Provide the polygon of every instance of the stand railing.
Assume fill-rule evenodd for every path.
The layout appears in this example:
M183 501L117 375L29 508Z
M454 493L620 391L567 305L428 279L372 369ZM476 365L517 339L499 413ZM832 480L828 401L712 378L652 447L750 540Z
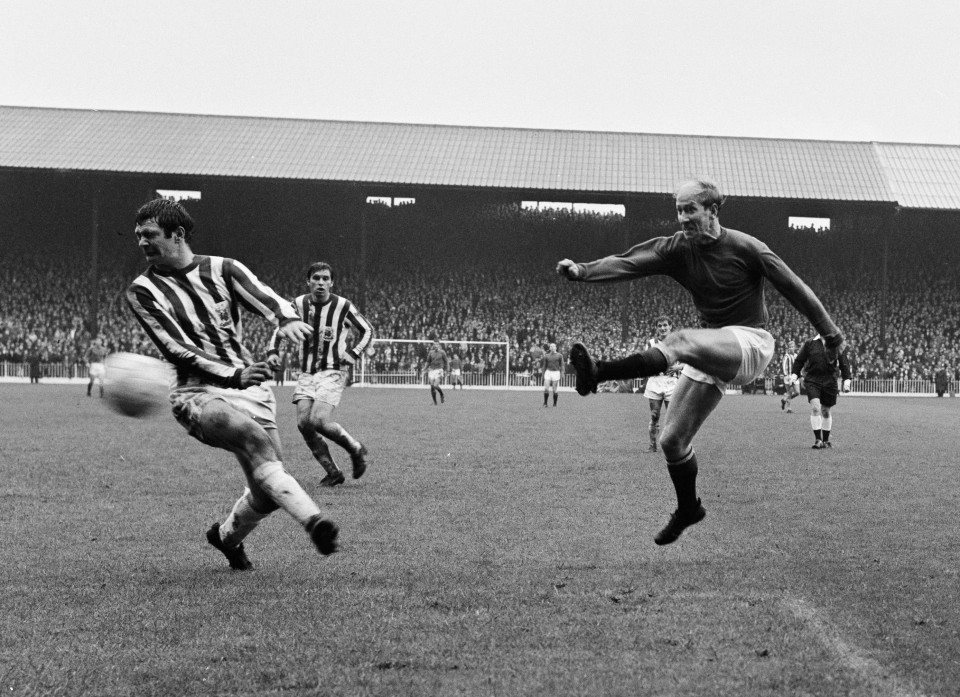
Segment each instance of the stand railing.
M852 382L852 392L857 394L910 396L915 395L937 395L935 384L932 380L914 379L857 379ZM413 387L427 385L426 375L417 371L372 372L368 370L360 376L354 375L355 385L375 387L406 386ZM40 378L59 382L79 380L87 380L87 365L80 363L45 363L40 365ZM464 372L460 379L465 387L506 388L506 373L497 371L486 373ZM29 363L2 361L0 365L0 380L11 382L24 382L29 380L30 368ZM737 390L745 394L777 394L777 380L766 378ZM542 376L539 380L526 373L509 373L509 388L533 388L542 387ZM600 390L612 392L629 392L638 390L643 382L639 380L603 384ZM575 380L572 374L564 373L561 378L560 387L572 390ZM951 397L956 395L957 383L952 381L945 392ZM285 382L295 382L294 371L288 368ZM444 385L450 384L445 376Z

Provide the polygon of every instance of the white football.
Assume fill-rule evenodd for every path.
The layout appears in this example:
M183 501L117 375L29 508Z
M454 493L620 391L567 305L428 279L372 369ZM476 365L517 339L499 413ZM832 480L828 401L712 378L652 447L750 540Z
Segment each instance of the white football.
M133 417L144 417L156 412L169 404L168 396L171 384L172 370L168 364L156 358L127 352L117 352L107 356L104 361L106 372L104 380L104 398L108 406L118 413Z

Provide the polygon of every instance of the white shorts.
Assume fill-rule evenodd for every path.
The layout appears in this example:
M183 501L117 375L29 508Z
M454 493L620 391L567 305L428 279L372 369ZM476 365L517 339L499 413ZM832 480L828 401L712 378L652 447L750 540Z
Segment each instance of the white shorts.
M105 364L102 362L94 362L89 365L88 374L91 379L98 379L102 381L105 376Z
M644 397L651 400L658 400L670 401L672 397L679 378L672 376L662 375L659 375L648 378L644 393Z
M176 420L196 439L206 444L220 447L216 442L208 441L202 432L201 418L204 407L213 400L221 400L250 417L266 429L276 429L276 401L273 392L265 385L257 385L242 389L235 389L195 384L172 389L169 397Z
M545 370L543 374L544 376L544 386L555 383L559 384L562 374L560 370Z
M300 373L292 399L294 404L302 400L309 400L326 403L334 407L338 406L345 386L347 373L340 370L329 369L320 371L314 374L306 373Z
M433 382L438 382L442 380L444 372L442 368L436 368L428 370L428 381L432 383Z
M459 369L451 369L450 374L452 379L453 378L459 378L461 375L461 370Z
M695 381L715 385L721 392L725 392L727 385L743 385L751 382L761 375L773 358L775 347L775 341L770 333L763 329L740 326L729 326L721 329L729 331L737 338L741 348L741 362L737 375L728 383L686 364L681 374Z

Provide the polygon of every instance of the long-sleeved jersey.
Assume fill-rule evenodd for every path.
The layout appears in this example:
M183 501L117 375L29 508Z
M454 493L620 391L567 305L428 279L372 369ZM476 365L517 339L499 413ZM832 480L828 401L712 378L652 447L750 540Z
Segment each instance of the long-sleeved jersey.
M175 366L178 386L193 382L239 388L241 371L253 362L252 356L242 340L241 306L280 326L299 319L288 302L263 283L243 264L231 258L197 255L187 268L171 271L161 270L152 266L134 280L126 292L126 299L136 318L166 360Z
M596 282L624 281L654 275L669 275L691 293L702 327L746 326L764 329L769 320L764 295L764 280L768 280L823 336L840 338L840 332L814 293L766 244L748 234L721 227L719 238L705 242L689 241L681 230L670 237L659 237L641 243L621 254L578 265L581 281Z
M90 345L86 350L84 354L84 358L87 363L102 363L107 355L109 354L109 349L102 344L95 344Z
M427 369L429 370L442 369L446 371L449 365L449 360L447 355L442 348L428 350L426 361Z
M809 381L822 382L835 381L838 375L844 380L851 379L851 374L848 362L844 352L838 352L833 361L829 360L823 340L818 336L805 342L797 355L792 368L792 373L799 376L806 365L805 379Z
M542 359L542 366L543 370L562 371L564 367L565 359L563 355L556 351L555 351L545 353Z
M297 316L313 328L313 335L301 344L299 352L299 370L311 374L324 370L340 370L347 364L354 364L371 343L374 335L372 325L361 315L350 301L340 296L331 294L327 302L317 306L309 293L295 298L291 305ZM269 353L277 353L281 338L276 330L270 340ZM357 331L352 347L347 346L350 327Z

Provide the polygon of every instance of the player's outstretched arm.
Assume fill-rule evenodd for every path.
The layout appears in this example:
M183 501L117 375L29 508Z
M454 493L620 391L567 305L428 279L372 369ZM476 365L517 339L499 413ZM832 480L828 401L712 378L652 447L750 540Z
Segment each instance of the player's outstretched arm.
M556 264L556 274L563 276L569 280L576 280L580 278L580 270L578 264L569 259L563 259Z

